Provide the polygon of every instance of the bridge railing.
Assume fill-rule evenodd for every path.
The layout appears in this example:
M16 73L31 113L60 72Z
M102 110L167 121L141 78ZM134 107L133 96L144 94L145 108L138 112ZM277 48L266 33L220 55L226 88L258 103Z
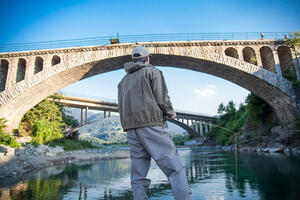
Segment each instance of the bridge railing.
M174 109L175 112L181 112L179 113L189 114L202 116L209 117L218 118L218 115L212 115L201 113L189 111L177 109Z
M118 103L118 101L117 100L112 98L107 98L98 96L86 95L72 92L68 92L60 91L58 92L64 96L68 96L80 98L90 99L103 101L108 102L114 103Z
M227 33L176 33L154 34L132 35L122 35L98 37L83 38L79 39L60 40L50 41L36 42L22 43L4 44L0 44L0 52L26 51L29 50L54 49L57 48L78 47L83 46L106 45L110 45L110 39L118 38L120 43L150 42L169 41L199 41L222 40L247 40L262 39L262 32L229 32ZM291 32L263 32L263 39L283 39L291 34Z

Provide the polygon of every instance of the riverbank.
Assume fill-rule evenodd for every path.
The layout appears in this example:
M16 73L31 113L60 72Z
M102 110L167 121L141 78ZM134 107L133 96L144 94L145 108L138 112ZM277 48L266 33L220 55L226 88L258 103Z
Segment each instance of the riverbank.
M294 155L300 155L300 146L287 146L280 143L275 143L275 144L268 146L263 146L259 145L255 146L237 146L237 151L244 152L248 152L269 153L282 153ZM198 143L195 141L190 141L190 144L187 144L178 146L178 147L185 148L194 148L192 147L198 148L203 150L222 151L232 151L236 150L236 149L235 145L224 145L224 146L213 143L205 142L207 143Z
M69 164L79 164L85 162L92 162L101 160L122 159L130 158L129 153L129 147L123 145L119 146L118 145L106 146L100 149L90 149L71 151L64 151L62 147L59 146L55 147L50 147L46 145L39 145L37 148L29 144L22 148L12 148L4 145L0 145L0 178L9 178L14 182L19 181L25 178L27 174L34 173L46 168L56 166L61 166ZM238 146L237 150L241 152L273 153L283 153L289 155L300 155L300 146L293 147L291 146L287 146L277 143L275 145L269 146ZM199 143L191 141L188 144L177 146L177 148L198 148L207 151L235 151L235 145L221 146L222 145L210 144L209 142Z
M0 178L6 178L10 177L14 179L23 177L24 174L31 172L40 170L49 167L74 163L75 164L85 162L89 162L101 160L116 159L122 159L129 158L129 151L121 148L115 147L105 147L101 149L90 149L71 151L64 151L62 147L50 147L46 145L40 145L36 148L29 144L22 148L12 148L4 145L0 145Z

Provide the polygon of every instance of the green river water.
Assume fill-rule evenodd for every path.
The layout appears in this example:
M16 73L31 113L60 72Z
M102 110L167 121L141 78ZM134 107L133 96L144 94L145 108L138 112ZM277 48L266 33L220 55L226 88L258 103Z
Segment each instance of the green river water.
M259 199L281 200L288 199L300 199L300 156L287 155L283 154L269 154L207 151L196 148L179 148L178 151L186 167L186 171L193 200L219 200L227 199L231 200L244 199L254 200ZM89 199L106 200L127 200L132 199L132 194L130 188L130 159L122 159L118 160L113 160L99 161L94 163L53 167L39 172L33 177L21 182L7 186L0 194L0 199L33 199L50 200L54 199L83 200ZM167 179L157 166L153 160L148 176L152 181L149 193L149 199L166 200L173 199L171 189ZM2 183L7 180L1 179Z

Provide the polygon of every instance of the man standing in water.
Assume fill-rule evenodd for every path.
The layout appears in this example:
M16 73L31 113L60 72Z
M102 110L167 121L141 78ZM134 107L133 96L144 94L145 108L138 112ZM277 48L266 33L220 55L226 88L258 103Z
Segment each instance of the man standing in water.
M128 142L130 146L131 168L131 184L134 200L142 200L147 199L147 193L151 180L146 178L148 172L150 167L152 157L163 172L167 176L170 183L175 200L190 200L191 198L186 176L185 167L181 162L175 145L168 134L164 129L166 117L176 118L176 114L173 109L168 93L165 81L162 72L150 64L149 51L143 46L136 46L132 52L132 62L125 63L124 68L127 73L118 85L118 101L121 123L123 128L127 133Z

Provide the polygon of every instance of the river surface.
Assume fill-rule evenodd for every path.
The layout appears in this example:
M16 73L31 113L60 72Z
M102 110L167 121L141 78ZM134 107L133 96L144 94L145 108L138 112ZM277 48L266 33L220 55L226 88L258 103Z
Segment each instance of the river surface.
M300 199L300 157L281 154L269 154L204 151L197 148L185 148L177 150L186 166L186 171L190 188L192 191L192 199L195 200L227 199L231 200L244 199L254 200L259 199L281 200L290 199ZM29 179L6 187L1 189L0 199L20 199L24 200L31 199L51 200L54 199L83 200L87 199L104 200L127 200L132 199L132 194L130 190L130 159L122 159L118 160L109 160L86 164L55 167L39 172ZM154 200L166 200L173 199L171 190L167 179L157 166L153 160L148 176L152 180L149 193L149 199Z

